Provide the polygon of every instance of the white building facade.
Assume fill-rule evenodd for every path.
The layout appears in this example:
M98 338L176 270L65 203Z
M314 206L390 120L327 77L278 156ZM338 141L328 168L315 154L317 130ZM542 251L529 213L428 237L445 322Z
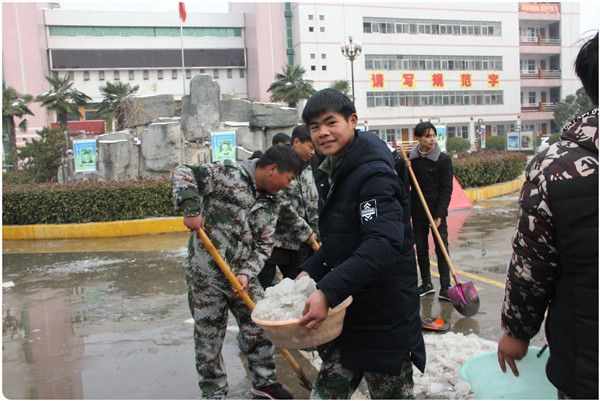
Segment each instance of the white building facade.
M350 80L354 69L355 102L360 121L387 142L412 141L412 130L419 121L429 120L436 126L446 126L448 137L458 136L467 138L475 145L480 126L485 126L485 136L504 135L509 131L531 129L537 134L549 135L558 129L552 127L552 106L581 86L573 71L572 64L581 45L578 41L579 4L575 3L536 3L496 2L418 3L292 3L294 50L294 63L304 66L316 89L328 87L334 80ZM340 45L348 41L349 36L362 45L362 52L352 64L341 54Z

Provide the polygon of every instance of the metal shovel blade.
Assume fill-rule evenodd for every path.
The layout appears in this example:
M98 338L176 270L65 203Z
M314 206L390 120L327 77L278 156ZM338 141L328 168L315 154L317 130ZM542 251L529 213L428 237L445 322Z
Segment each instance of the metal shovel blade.
M448 290L448 296L456 310L463 315L467 317L475 315L479 311L480 301L478 295L472 282L465 283L459 283Z

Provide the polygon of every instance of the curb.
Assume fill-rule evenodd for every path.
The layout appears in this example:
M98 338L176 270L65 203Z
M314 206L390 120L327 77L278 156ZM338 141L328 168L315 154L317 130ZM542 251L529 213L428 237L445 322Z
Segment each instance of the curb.
M117 237L183 232L188 231L184 225L182 216L166 218L107 222L74 224L34 225L12 226L2 226L2 240L67 239ZM497 197L520 190L526 178L520 178L511 182L464 190L470 201L475 201Z

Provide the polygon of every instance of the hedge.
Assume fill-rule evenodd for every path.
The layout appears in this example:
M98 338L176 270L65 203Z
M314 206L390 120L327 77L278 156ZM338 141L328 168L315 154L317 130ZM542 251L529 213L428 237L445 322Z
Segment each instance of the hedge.
M182 215L174 212L170 181L165 177L160 179L140 178L127 181L88 181L63 184L50 183L40 184L23 184L18 180L5 175L3 180L2 225L11 225L83 223L143 219L153 217L165 217ZM489 152L459 156L453 159L454 174L463 188L479 187L514 180L523 173L527 158L526 154L509 152Z
M160 179L139 178L128 181L88 181L63 184L48 183L42 184L3 184L2 225L53 224L100 222L123 220L143 219L151 217L159 217L176 216L173 207L172 193L169 180L164 177Z
M453 159L453 163L454 175L463 188L481 187L514 180L523 173L527 163L527 155L523 153L513 152L500 152L489 151L481 153L468 155L469 156L459 156Z

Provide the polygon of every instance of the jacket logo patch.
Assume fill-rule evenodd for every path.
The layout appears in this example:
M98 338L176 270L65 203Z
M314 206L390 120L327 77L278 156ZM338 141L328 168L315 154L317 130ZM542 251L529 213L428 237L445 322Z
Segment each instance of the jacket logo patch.
M366 201L360 204L360 208L361 222L365 223L372 220L375 217L377 217L377 208L376 201L377 200L373 199L372 200Z

